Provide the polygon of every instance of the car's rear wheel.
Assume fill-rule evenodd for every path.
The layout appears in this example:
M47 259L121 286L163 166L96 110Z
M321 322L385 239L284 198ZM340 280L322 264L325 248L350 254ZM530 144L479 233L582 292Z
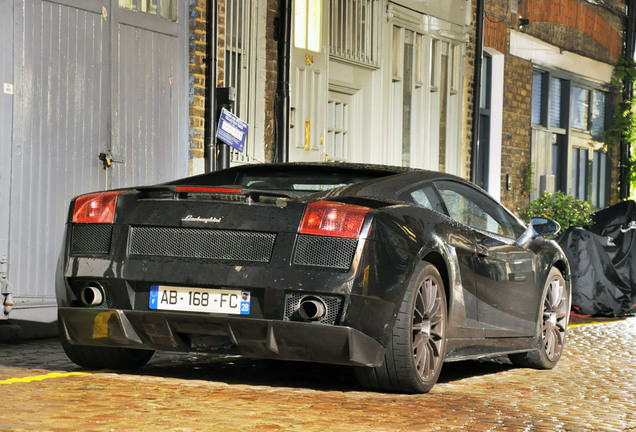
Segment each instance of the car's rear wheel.
M538 324L541 337L540 346L535 350L525 353L509 355L511 362L517 366L541 369L550 369L554 367L560 358L564 347L569 316L570 306L570 297L564 277L557 268L552 268L545 285L542 300L542 314Z
M141 367L147 363L153 355L155 351L124 348L106 347L77 345L71 344L66 338L61 325L60 326L60 338L63 349L70 360L80 366L91 369L104 369L125 370L136 369Z
M428 392L438 379L443 364L445 353L446 318L447 314L446 297L442 279L437 269L429 262L422 262L418 266L407 289L392 331L392 336L386 348L384 364L378 367L364 368L357 368L356 372L359 380L363 385L376 390L410 393L421 393Z

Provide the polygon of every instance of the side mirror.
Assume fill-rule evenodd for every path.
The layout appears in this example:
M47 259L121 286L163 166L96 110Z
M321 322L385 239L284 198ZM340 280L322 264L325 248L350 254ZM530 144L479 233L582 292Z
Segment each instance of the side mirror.
M560 224L552 219L546 218L533 218L530 223L530 226L534 229L538 236L543 236L541 237L549 236L557 234L560 230Z
M543 237L555 235L560 231L560 224L552 219L546 218L533 218L530 223L527 229L519 238L516 243L522 248L535 238L540 236Z

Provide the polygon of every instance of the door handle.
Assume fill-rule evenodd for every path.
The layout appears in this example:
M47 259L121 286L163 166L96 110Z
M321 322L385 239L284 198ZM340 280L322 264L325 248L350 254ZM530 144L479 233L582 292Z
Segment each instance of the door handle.
M113 163L119 163L123 164L125 162L122 158L115 156L110 153L103 153L103 152L98 155L98 159L103 162L103 169L105 170L110 167L111 167Z

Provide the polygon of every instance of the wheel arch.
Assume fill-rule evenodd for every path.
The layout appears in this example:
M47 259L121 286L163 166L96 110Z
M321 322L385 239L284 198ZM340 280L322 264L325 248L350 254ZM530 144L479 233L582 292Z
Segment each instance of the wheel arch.
M442 281L444 285L444 289L447 300L447 310L451 309L450 308L450 281L449 277L448 264L442 253L437 250L432 250L423 255L421 261L426 261L432 264L437 270L440 274Z

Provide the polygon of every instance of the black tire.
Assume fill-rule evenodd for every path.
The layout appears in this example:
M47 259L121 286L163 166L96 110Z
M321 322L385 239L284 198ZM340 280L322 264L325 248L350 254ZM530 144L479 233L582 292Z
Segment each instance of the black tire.
M65 332L60 323L60 338L61 344L66 354L70 360L76 364L85 368L94 369L130 370L140 368L148 362L155 352L151 350L92 346L76 345L72 344L66 339Z
M359 381L363 386L376 390L407 393L424 393L429 391L437 381L444 361L446 341L447 304L443 281L437 269L431 264L424 261L418 265L407 288L393 328L391 338L387 345L383 365L378 367L366 367L356 368L356 374Z
M550 272L543 291L540 315L537 331L540 335L541 341L538 348L529 352L509 355L509 358L514 365L522 367L529 367L539 369L551 369L556 365L561 356L565 342L570 309L570 297L564 277L558 269L553 267Z

